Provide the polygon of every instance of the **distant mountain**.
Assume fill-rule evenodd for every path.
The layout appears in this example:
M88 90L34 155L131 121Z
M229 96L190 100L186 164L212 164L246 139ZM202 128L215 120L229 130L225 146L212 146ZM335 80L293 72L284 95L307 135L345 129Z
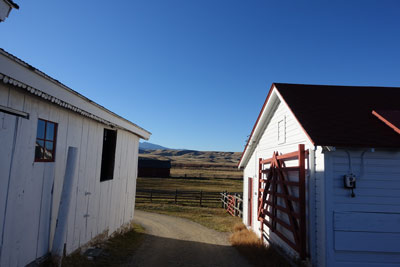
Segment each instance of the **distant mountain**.
M139 149L142 150L157 150L162 149L160 150L168 149L170 149L159 145L148 142L140 142L139 145Z

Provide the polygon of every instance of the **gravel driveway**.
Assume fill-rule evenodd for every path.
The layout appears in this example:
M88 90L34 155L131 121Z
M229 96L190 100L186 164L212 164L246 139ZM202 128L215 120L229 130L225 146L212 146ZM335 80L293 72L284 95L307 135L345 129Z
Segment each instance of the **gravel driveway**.
M146 230L146 237L142 244L136 251L129 266L151 267L162 266L169 266L196 267L205 266L209 267L216 266L228 266L226 267L241 266L246 267L251 265L237 252L235 248L231 247L228 241L228 234L215 231L188 220L170 216L151 213L135 210L134 221L143 226Z

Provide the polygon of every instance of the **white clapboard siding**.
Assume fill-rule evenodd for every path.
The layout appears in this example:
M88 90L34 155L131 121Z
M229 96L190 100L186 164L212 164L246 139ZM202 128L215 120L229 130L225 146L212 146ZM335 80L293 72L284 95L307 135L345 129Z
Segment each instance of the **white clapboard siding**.
M24 162L32 162L32 158L33 154L29 153L29 137L30 129L28 120L21 118L17 118L18 123L15 132L16 136L15 143L15 149L12 158L12 166L9 173L10 181L8 190L7 210L5 216L4 235L1 264L18 265L24 259L18 257L18 256L24 248L24 244L18 241L24 237L24 231L22 231L25 226L26 218L23 214L24 208L24 195L26 190L29 194L29 188L25 188L26 179L32 174L32 165L25 169L23 166ZM25 97L22 93L10 90L8 98L8 107L23 111L24 107ZM40 203L37 203L33 208L37 208L38 212L40 209ZM36 250L36 238L32 247ZM40 197L40 194L36 194L36 196ZM34 216L39 217L39 215L34 214ZM38 183L42 183L41 179ZM13 237L13 241L9 239ZM21 211L17 213L16 210ZM36 224L36 230L38 225Z
M305 144L307 149L311 147L310 142L301 128L296 119L284 103L280 102L270 114L273 114L269 122L264 126L265 128L257 144L252 144L257 146L256 147L247 164L244 170L244 188L243 192L245 200L248 200L248 177L258 178L258 158L268 158L272 157L274 151L277 151L281 154L292 152L298 150L298 144ZM257 214L258 184L257 179L253 179L253 209L252 211L253 231L260 235L260 224L257 219ZM295 254L291 247L290 247L273 233L270 232L268 227L264 227L265 234L272 242L279 246L280 246L290 253ZM278 123L283 120L285 123L284 141L278 139ZM247 223L248 201L244 202L244 213L243 220L246 225ZM284 228L282 226L280 230L290 239L293 239L292 234ZM281 219L288 221L287 215L282 214ZM294 161L292 162L288 162L287 166L298 163Z
M350 150L352 172L357 176L355 198L350 197L350 190L343 187L343 176L349 172L350 168L348 154L343 150L329 153L329 158L330 170L327 177L332 181L332 193L327 196L333 204L327 212L327 220L332 213L332 227L327 226L327 235L332 235L331 246L327 246L327 253L332 255L332 263L328 266L349 266L351 262L356 266L387 266L400 265L400 231L398 227L400 223L400 153L395 151L387 151L376 149L376 152L365 151L362 161L363 150Z
M0 145L1 149L0 158L0 222L0 244L4 246L2 237L5 230L4 227L5 218L6 206L8 202L8 196L7 192L9 187L10 177L10 169L12 164L13 152L15 147L14 143L16 136L15 128L18 124L19 118L15 116L0 112ZM0 86L0 105L7 106L9 97L9 88L4 86Z
M325 229L326 225L325 216L326 205L325 196L325 186L324 188L325 180L325 163L324 154L319 146L315 152L314 161L315 166L310 169L314 169L314 173L310 177L314 182L314 200L315 198L314 209L310 212L312 215L313 211L315 215L313 217L315 220L314 232L315 241L313 249L312 260L313 266L325 266L326 257L325 250L326 239L325 234ZM312 234L311 230L308 234ZM314 244L310 244L311 246Z
M112 180L100 182L101 159L104 128L109 127L48 102L25 92L18 88L0 83L0 105L29 113L29 119L23 118L0 112L0 144L2 148L0 155L0 229L2 234L0 266L23 266L44 255L50 250L54 233L64 176L68 146L78 147L78 165L75 172L70 209L68 215L66 239L66 252L70 253L100 234L105 233L109 235L118 230L133 219L134 199L136 187L138 147L140 137L121 129L117 129L117 140L114 175ZM37 123L39 118L58 123L55 162L34 162Z

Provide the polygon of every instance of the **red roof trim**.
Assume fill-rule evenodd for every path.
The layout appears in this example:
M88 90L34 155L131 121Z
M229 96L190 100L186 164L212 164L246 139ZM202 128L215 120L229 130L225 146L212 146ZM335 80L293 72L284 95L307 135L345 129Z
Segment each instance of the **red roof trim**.
M313 145L315 145L315 143L306 131L302 125L299 121L295 114L290 107L286 102L282 95L280 94L279 89L277 86L275 86L280 95L283 102L285 103L289 110L292 114L295 119L298 123L305 134Z
M374 115L380 120L385 123L385 124L391 128L396 132L399 134L400 134L400 129L392 123L379 114L378 113L377 111L373 110L372 113Z
M239 168L240 164L241 163L246 150L247 150L249 143L252 137L256 127L267 104L272 93L273 89L275 86L275 84L273 83L270 88L269 92L266 99L264 103L257 119L254 125L251 133L248 139L245 147L243 151L240 159L238 165Z
M302 125L299 121L290 107L286 102L281 94L280 95L279 89L274 82L272 84L267 97L260 112L258 117L254 125L251 133L244 150L239 161L238 165L239 167L241 163L246 150L252 137L256 127L267 104L268 102L274 87L275 87L278 92L280 96L280 98L286 105L293 116L296 120L307 137L314 146L315 144L315 143L311 138Z

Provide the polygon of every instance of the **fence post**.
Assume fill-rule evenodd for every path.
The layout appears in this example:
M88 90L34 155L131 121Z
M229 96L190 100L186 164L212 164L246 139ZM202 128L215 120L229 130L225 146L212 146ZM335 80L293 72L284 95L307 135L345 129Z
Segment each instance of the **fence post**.
M228 195L228 191L225 191L224 202L224 209L227 209L229 205L228 201L229 201Z
M238 206L239 217L242 218L243 218L243 206L242 208L243 203L243 199L242 195L239 194L239 199L241 199L241 201L239 201Z
M299 176L299 198L300 218L299 222L300 234L300 258L305 260L306 256L306 206L305 171L305 148L304 144L299 144L298 148Z
M178 191L176 188L175 197L175 204L177 204Z
M235 192L234 197L234 207L235 207L234 211L234 215L237 216L237 203L238 203L237 199L237 195Z
M151 188L150 193L150 202L152 202L152 192L153 190Z
M200 192L200 206L202 206L202 189Z

